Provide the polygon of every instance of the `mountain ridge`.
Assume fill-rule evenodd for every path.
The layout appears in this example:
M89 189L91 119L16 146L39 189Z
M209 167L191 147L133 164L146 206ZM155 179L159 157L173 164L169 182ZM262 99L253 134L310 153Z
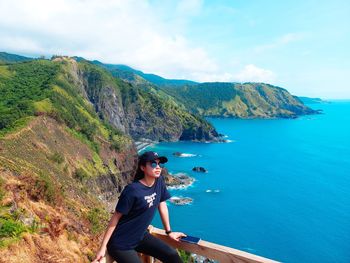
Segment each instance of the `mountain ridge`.
M99 61L92 62L97 64L110 71L113 75L137 86L139 86L146 90L151 88L161 91L174 98L192 113L207 117L224 117L247 118L295 118L300 115L321 113L317 110L313 110L305 105L298 97L290 94L286 89L269 84L263 83L248 82L244 83L232 82L207 82L201 83L195 82L181 83L173 84L165 81L160 83L149 78L144 78L144 73L127 66L109 64L105 64ZM207 97L213 100L211 108L205 107L206 103L202 103L201 98L209 93L212 95ZM226 90L226 94L219 94L226 85L230 85L235 92ZM210 86L213 90L203 89L199 92L199 88Z
M287 90L270 84L249 82L244 83L230 82L212 82L202 83L186 80L173 80L163 78L154 74L147 74L126 65L114 64L106 64L97 60L89 61L81 57L72 57L78 62L85 61L99 66L109 71L113 76L121 79L147 92L152 92L174 100L185 109L188 109L191 113L205 117L223 117L246 118L295 118L300 115L309 114L317 114L321 111L311 109L304 104L303 101L296 96L292 96ZM211 94L209 102L207 98L202 98L207 94Z
M304 105L296 96L292 96L286 89L271 85L270 84L249 82L245 83L234 83L212 82L210 83L203 83L196 85L188 85L178 88L162 86L160 89L172 96L185 105L191 112L209 117L216 117L253 118L295 118L300 115L311 114L317 114L318 112Z

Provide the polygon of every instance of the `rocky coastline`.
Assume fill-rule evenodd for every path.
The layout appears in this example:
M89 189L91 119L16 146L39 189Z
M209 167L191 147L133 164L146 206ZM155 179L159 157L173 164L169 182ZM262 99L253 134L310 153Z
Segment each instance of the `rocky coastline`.
M187 205L192 203L193 201L193 199L189 197L175 196L170 198L170 202L176 205Z
M165 179L165 183L166 183L168 189L184 189L192 185L195 180L195 179L183 173L174 174L170 174L166 168L163 168L162 173ZM193 199L189 197L177 196L172 196L169 201L173 204L176 205L187 205L192 203Z
M162 173L165 179L165 182L168 188L173 189L183 189L188 187L193 184L193 183L195 180L194 178L187 175L185 173L171 174L168 172L167 168L163 168Z

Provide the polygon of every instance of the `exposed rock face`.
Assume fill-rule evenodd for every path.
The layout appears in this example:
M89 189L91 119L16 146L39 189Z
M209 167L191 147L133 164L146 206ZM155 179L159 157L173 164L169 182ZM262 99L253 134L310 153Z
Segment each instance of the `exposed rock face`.
M114 211L118 196L126 185L132 182L135 170L136 170L138 157L136 150L133 145L129 145L123 152L116 154L109 150L109 145L105 145L100 151L100 155L102 156L102 160L104 160L105 165L115 166L116 170L108 169L106 174L102 174L97 177L89 179L86 183L89 189L98 196L100 200L104 203L108 211Z
M180 140L184 140L203 141L212 141L214 136L215 140L216 141L220 141L219 136L219 135L216 130L212 130L212 131L208 133L209 132L204 131L202 127L199 127L199 128L195 130L191 128L189 129L185 129L182 133L180 139Z
M111 82L103 79L103 74L98 71L86 70L82 69L84 70L79 70L78 74L80 79L80 82L83 83L83 88L86 92L87 96L90 101L94 106L96 111L102 115L107 121L115 127L124 132L128 134L128 126L125 122L126 118L120 93ZM72 72L73 76L75 73L73 70Z
M108 118L108 122L120 130L129 135L129 127L126 121L127 119L126 115L124 111L123 104L120 96L113 87L105 87L101 93L97 95L100 100L93 102L96 108L96 111L103 113L103 116Z
M170 141L185 140L208 141L218 141L218 135L214 127L204 120L185 111L178 106L174 102L166 100L156 93L150 94L139 88L120 80L116 82L114 79L101 69L98 70L91 65L81 66L78 73L72 72L73 76L78 75L81 80L75 83L82 83L87 96L99 114L112 125L122 131L129 135L136 140L142 138L150 139L154 141Z

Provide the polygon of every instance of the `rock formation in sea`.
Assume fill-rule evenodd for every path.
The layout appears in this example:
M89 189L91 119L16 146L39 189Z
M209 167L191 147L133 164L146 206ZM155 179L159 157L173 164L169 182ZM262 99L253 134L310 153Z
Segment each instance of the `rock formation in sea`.
M183 173L178 174L174 175L169 173L166 167L162 169L162 174L164 177L166 185L171 188L175 188L179 189L180 188L184 188L189 186L194 182L194 178L191 177Z
M193 201L193 199L189 197L175 196L170 198L170 202L176 205L187 205L192 203Z
M205 173L208 171L203 167L194 167L193 166L192 171L198 172Z

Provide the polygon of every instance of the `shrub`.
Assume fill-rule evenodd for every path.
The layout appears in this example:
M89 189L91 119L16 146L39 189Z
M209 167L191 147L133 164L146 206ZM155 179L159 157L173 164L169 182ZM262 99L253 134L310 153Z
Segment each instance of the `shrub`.
M64 162L64 158L63 154L59 153L60 152L55 152L54 154L49 157L49 159L59 164L63 163Z
M89 211L87 217L92 226L91 230L93 234L96 234L102 231L106 226L106 224L108 220L108 214L106 211L99 208L94 208L90 210Z
M33 176L29 175L23 176L22 181L27 183L26 184L26 189L29 196L36 201L43 200L44 200L50 203L54 203L54 202L58 201L58 194L59 192L52 179L49 174L40 173L38 176Z
M87 173L84 169L80 168L79 168L75 170L74 176L75 178L82 182L86 179L88 178L88 174Z
M178 249L179 256L180 256L183 261L183 262L192 263L194 262L194 260L192 256L191 257L191 253L184 250L182 250Z
M10 237L15 238L20 237L22 233L27 231L26 227L19 221L14 220L10 218L6 219L0 218L0 238L6 238Z
M53 203L56 199L56 190L53 182L49 175L45 174L40 174L36 184L38 188L42 188L42 191L44 199L50 203Z

